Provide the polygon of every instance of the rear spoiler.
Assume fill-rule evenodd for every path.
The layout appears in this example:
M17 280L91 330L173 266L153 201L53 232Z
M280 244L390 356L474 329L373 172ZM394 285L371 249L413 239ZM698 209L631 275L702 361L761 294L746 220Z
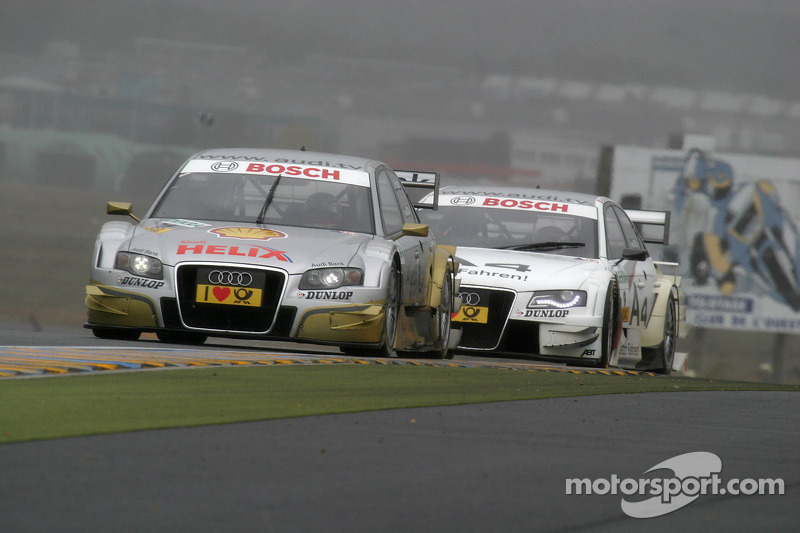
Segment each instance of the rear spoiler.
M415 208L424 208L436 210L438 207L438 203L440 176L439 172L396 170L394 171L400 180L408 196ZM432 204L420 204L420 200L432 191L434 196Z
M626 214L637 227L642 236L644 242L668 245L669 241L671 211L666 211L625 209Z

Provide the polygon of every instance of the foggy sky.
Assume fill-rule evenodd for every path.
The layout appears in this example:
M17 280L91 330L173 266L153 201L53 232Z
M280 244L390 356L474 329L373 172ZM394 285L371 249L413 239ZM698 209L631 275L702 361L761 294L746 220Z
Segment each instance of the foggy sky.
M370 0L65 0L4 0L0 5L0 50L28 53L42 49L47 40L75 40L83 49L129 49L137 36L244 46L256 52L278 55L329 53L437 64L488 73L492 72L554 76L574 80L671 85L685 88L754 93L796 101L800 84L800 62L795 55L800 48L800 1L794 0L497 0L489 2L470 0L399 0L385 3Z

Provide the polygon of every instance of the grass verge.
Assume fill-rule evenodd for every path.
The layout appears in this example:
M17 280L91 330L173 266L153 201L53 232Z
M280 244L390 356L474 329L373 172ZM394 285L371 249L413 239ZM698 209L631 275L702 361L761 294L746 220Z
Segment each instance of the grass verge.
M152 429L181 427L396 408L449 405L615 393L742 390L772 390L799 391L799 386L670 377L626 376L481 368L363 365L299 366L280 367L247 366L79 375L40 379L9 379L0 381L0 443Z

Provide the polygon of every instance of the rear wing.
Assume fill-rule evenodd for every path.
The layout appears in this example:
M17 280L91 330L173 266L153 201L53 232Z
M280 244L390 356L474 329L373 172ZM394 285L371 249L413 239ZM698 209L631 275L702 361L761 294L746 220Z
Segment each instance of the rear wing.
M394 170L400 180L408 196L415 208L424 208L436 210L438 207L438 201L440 177L440 172L413 171L403 170ZM420 201L431 192L433 193L433 204L421 204Z
M625 209L625 212L638 229L645 243L651 243L669 245L670 222L671 211L638 210L632 209Z

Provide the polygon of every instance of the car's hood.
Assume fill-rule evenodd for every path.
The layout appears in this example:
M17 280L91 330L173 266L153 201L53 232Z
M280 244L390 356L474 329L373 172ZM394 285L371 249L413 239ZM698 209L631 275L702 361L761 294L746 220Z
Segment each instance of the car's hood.
M147 219L137 228L127 246L129 250L159 258L166 266L188 261L202 261L246 263L282 268L292 273L298 273L314 267L350 265L360 248L373 239L371 235L320 229L284 226L259 226L254 224L220 223L181 220Z
M599 260L579 258L541 253L479 248L457 247L457 259L460 264L459 273L462 285L489 286L524 291L543 289L579 289L592 272L604 269Z

